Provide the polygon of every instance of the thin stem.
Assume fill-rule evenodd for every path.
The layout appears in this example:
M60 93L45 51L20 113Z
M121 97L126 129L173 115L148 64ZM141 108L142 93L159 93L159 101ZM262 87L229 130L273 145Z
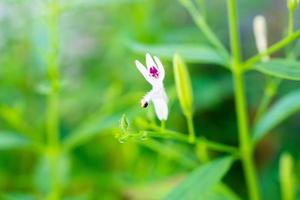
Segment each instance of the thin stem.
M288 25L288 36L292 35L294 31L294 11L289 10ZM290 46L287 46L287 56L288 58L292 58L292 59L294 58L293 51L291 51L292 47L292 45L288 45Z
M267 50L252 57L243 63L242 67L246 70L252 69L253 65L261 60L263 56L270 55L275 52L283 48L292 42L300 37L300 30L297 31L287 37L276 43L267 49Z
M281 79L279 78L269 78L267 83L263 97L258 108L258 109L254 122L255 124L265 112L267 108L271 102L273 98L276 94L279 86L281 82ZM289 13L288 26L288 37L292 35L293 35L294 29L294 13L290 11ZM287 57L292 58L293 58L293 56L292 51L288 50L287 55Z
M148 136L151 137L163 138L168 139L172 139L181 142L189 142L189 140L186 134L179 132L167 129L164 130L164 132L161 132L161 127L158 126L154 124L148 124L147 122L143 121L139 121L139 125L143 126L145 128L149 128L155 131L146 131ZM235 147L228 145L212 141L209 140L202 137L200 138L196 138L196 143L200 143L198 144L204 143L209 149L217 151L222 152L228 153L236 155L239 153Z
M49 51L47 57L47 64L48 74L51 84L51 90L47 98L47 117L46 126L47 132L48 150L46 151L46 155L49 160L50 166L51 180L51 192L48 194L46 199L53 200L60 200L61 187L60 189L58 170L59 150L60 146L59 135L59 78L59 32L58 28L59 24L59 0L52 0L48 5L49 12L48 15L48 25L50 46Z
M263 96L261 100L258 108L256 114L254 121L254 124L258 123L257 122L265 112L267 110L268 106L272 100L274 96L274 94L269 95L266 91L265 91ZM268 90L269 86L268 84L266 87L266 90Z
M166 128L166 122L167 121L163 120L161 122L161 129L163 132Z
M254 123L256 123L261 117L265 112L270 104L274 96L276 95L279 84L280 86L281 80L282 79L270 77L268 80L264 93L264 94L258 108L255 118Z
M189 142L191 143L195 143L195 136L194 125L193 120L192 113L190 113L186 115L187 124L188 126L189 138Z
M289 11L288 26L288 36L291 36L293 34L294 30L294 12L290 11Z
M204 138L199 138L194 142L197 144L205 144L209 149L220 152L229 153L235 155L239 154L238 153L237 148L227 145L223 144L208 140ZM186 137L183 133L179 133L174 131L168 130L163 131L165 132L146 131L148 137L158 138L171 139L181 142L185 142L189 143L189 138Z
M244 170L250 200L259 200L260 198L256 177L256 173L252 156L252 150L250 140L248 124L247 108L247 104L245 95L244 80L243 72L241 69L241 60L239 38L238 23L237 19L236 4L236 0L228 0L229 23L230 35L231 46L232 52L232 65L234 81L236 109L237 113L239 134L239 142L240 146L241 158Z
M196 141L196 142L202 144L200 143L204 143L209 149L217 151L230 153L230 154L234 155L238 155L240 153L237 150L237 148L223 144L212 141L210 141L204 138L201 138Z
M205 1L207 0L197 0L198 6L200 9L200 11L204 19L205 20L207 16L206 9L206 2Z
M224 46L220 41L218 38L208 25L201 14L198 11L190 0L186 0L183 4L189 12L196 24L203 33L205 37L209 40L209 42L213 45L227 58L228 56L228 52Z

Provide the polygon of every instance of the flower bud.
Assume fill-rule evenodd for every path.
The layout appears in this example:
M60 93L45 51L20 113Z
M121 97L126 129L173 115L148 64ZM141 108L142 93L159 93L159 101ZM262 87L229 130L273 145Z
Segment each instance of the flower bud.
M294 168L294 161L290 154L286 153L283 153L280 158L279 167L279 175L281 190L282 195L282 199L291 199L289 200L295 199L295 185Z
M128 130L129 124L127 118L125 114L123 114L120 120L120 127L124 133L125 132Z
M299 0L287 0L287 4L288 8L290 11L290 12L294 12L297 7L299 3Z
M267 33L266 22L265 17L261 15L258 15L254 18L253 23L253 28L256 44L257 49L259 53L262 53L267 50ZM265 61L269 60L269 56L265 56L261 59L264 61Z
M173 58L173 65L175 80L177 93L182 110L185 115L189 115L192 111L192 104L193 98L191 82L187 67L185 63L181 57L177 54L175 54Z

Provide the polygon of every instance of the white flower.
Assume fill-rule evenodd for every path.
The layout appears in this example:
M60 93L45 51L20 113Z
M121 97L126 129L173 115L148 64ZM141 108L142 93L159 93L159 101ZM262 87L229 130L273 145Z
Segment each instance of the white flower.
M261 53L267 50L267 34L266 21L265 17L261 15L258 15L254 18L253 22L253 26L254 34L256 42L257 49L259 53ZM269 60L269 56L267 55L262 58L262 61L267 61Z
M168 114L168 108L167 103L168 99L163 85L163 82L165 75L164 67L158 57L154 56L153 59L149 53L147 53L146 56L146 63L147 67L146 67L137 60L136 59L135 63L138 69L145 78L152 86L152 87L151 91L146 94L141 101L141 106L145 108L149 105L150 102L153 102L155 111L157 116L160 120L167 120Z

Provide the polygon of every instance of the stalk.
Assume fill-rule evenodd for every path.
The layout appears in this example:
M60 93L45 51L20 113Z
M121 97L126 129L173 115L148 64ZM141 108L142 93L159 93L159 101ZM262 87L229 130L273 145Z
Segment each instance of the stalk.
M267 83L263 98L262 99L258 108L258 109L254 122L255 124L265 112L276 94L279 86L280 86L281 80L280 78L271 78L273 77L269 78L268 83ZM290 10L289 11L288 23L287 32L287 37L291 37L293 35L294 31L294 12ZM293 53L290 49L292 48L289 48L287 52L287 58L295 59L293 55Z
M204 16L200 14L193 4L194 3L190 0L183 0L182 3L188 11L192 17L195 23L199 28L210 43L218 49L225 57L226 58L228 57L228 53L226 49L222 43L215 34L214 32L208 25L203 17Z
M288 36L291 36L293 34L294 30L294 12L293 11L289 11L288 24Z
M265 113L266 112L268 107L276 94L279 86L281 82L281 79L278 78L268 77L270 79L266 80L268 81L262 98L258 107L256 115L255 114L254 124L256 124Z
M46 155L49 160L50 174L51 175L50 180L51 190L46 199L51 200L59 200L60 198L61 188L59 183L58 166L60 146L59 135L59 77L59 32L58 28L59 24L59 0L52 0L48 5L48 15L47 22L50 45L49 51L47 57L47 67L49 79L50 79L51 87L50 93L48 94L47 101L47 119L46 123L47 141L47 148Z
M252 69L254 64L260 61L264 56L269 55L270 55L275 52L283 48L288 45L292 42L300 37L300 30L299 30L297 31L296 31L292 34L276 43L270 47L264 52L257 54L254 56L250 58L243 63L243 66L244 70L248 70Z
M256 172L253 159L253 154L251 142L249 134L248 122L247 109L247 104L245 94L244 81L244 77L241 62L240 48L238 27L236 7L236 0L228 0L229 24L230 33L230 37L232 56L232 69L234 81L235 95L235 99L237 116L239 133L239 142L241 159L245 175L247 187L248 191L249 199L254 200L259 200L260 198L259 191L257 183Z
M195 141L195 133L193 119L192 113L190 113L186 115L186 118L188 127L189 137L189 141L190 143L194 143Z

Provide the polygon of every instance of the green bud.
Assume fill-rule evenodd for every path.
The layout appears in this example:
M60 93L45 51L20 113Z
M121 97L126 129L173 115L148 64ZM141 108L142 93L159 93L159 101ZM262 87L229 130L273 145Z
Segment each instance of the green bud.
M290 154L286 153L283 153L280 158L279 169L279 175L281 190L282 195L282 199L288 200L292 200L295 199L295 181L293 173L294 167L294 161Z
M186 116L191 114L192 110L193 99L192 88L190 77L188 71L188 70L184 61L178 54L175 54L173 58L173 65L175 80L177 93L181 107L183 112Z
M290 12L294 12L297 7L299 3L299 0L287 0L287 5L290 11Z
M129 123L125 114L123 114L121 119L120 122L120 127L124 133L125 132L128 130L129 124Z

